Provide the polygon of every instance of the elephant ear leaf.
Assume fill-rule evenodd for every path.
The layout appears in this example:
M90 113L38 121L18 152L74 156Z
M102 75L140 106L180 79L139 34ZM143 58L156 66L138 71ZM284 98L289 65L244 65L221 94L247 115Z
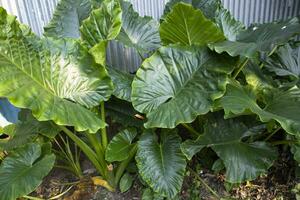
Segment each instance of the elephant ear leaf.
M118 41L123 43L128 47L132 47L136 49L139 53L143 54L156 49L160 47L160 38L158 30L159 26L158 22L150 17L146 16L141 18L138 13L134 11L131 3L126 1L121 1L122 11L123 12L122 17L122 28L120 33L117 38Z
M134 148L135 144L132 144L133 141L137 134L137 133L136 129L132 128L128 128L120 132L115 136L113 138L107 147L105 157L107 161L112 162L117 161L121 161L125 160L129 157L130 153Z
M277 157L276 149L271 147L264 142L255 142L247 143L242 141L243 138L255 134L255 132L249 130L241 121L232 119L225 120L220 116L212 115L204 127L204 135L201 135L196 141L189 140L185 141L181 146L183 152L189 159L204 147L211 147L223 161L226 169L226 181L233 183L239 183L250 180L253 180L263 173L266 173L268 168L272 166L273 162Z
M242 114L247 110L248 110L258 115L263 122L267 122L273 119L277 121L287 133L298 135L300 134L300 122L299 118L300 114L300 110L298 109L300 105L300 90L296 87L283 91L276 89L270 89L268 92L268 96L265 96L265 104L263 108L262 108L257 104L257 100L253 91L249 88L234 83L228 85L225 94L220 101L224 109L227 116L233 114L237 115Z
M182 185L185 172L186 162L185 158L180 149L180 144L181 140L179 136L173 131L163 130L160 136L160 142L154 132L155 131L147 130L140 139L138 143L138 149L136 157L137 164L139 172L143 179L153 190L161 195L169 198L173 198L180 190Z
M98 118L97 115L87 109L95 106L109 98L112 92L112 83L104 67L96 64L85 48L81 46L78 42L70 39L64 40L40 39L31 33L29 29L20 26L14 17L7 15L6 11L1 8L0 11L0 70L0 96L6 97L12 104L18 107L31 109L35 118L40 121L46 121L51 120L60 125L74 126L77 131L84 131L95 132L106 124Z
M132 102L135 109L142 113L146 113L148 121L145 125L146 128L155 127L168 128L172 128L181 123L191 123L199 114L206 114L212 108L213 100L221 97L224 93L226 85L228 81L228 74L232 72L237 60L226 55L219 55L212 52L205 48L189 48L174 46L172 47L162 47L153 55L144 62L137 72L132 85Z
M82 22L82 21L88 17L91 11L91 1L89 0L61 0L56 7L56 9L53 15L53 17L49 24L44 28L46 36L64 38L68 37L71 38L79 38L80 36L80 31L79 29Z
M165 20L161 23L160 30L160 34L162 42L166 45L169 44L173 44L178 43L184 45L205 45L209 43L219 42L225 39L225 38L221 30L218 28L216 24L205 17L200 10L194 8L190 5L183 3L177 3L173 8L171 12L166 16Z
M300 76L300 47L293 48L291 45L287 44L285 46L279 47L275 54L274 54L270 57L268 57L266 61L266 65L265 65L268 70L274 72L276 75L281 76L292 76L299 80Z
M246 30L242 30L234 37L228 37L228 40L216 43L210 44L210 47L219 53L226 52L232 56L236 56L241 55L250 58L254 57L260 52L269 53L275 47L283 44L290 40L294 36L300 33L300 26L299 19L296 17L283 22L275 22L263 24L255 24L250 27Z
M90 52L94 57L97 63L104 65L106 64L106 52L107 42L116 38L120 32L122 24L122 12L119 0L104 0L101 4L100 8L94 9L91 13L89 17L83 21L81 28L80 26L81 37L86 45L90 48Z
M42 155L41 145L30 143L25 146L16 150L10 154L4 160L1 164L0 169L0 192L2 200L13 200L28 194L35 190L37 186L41 183L43 178L48 174L54 165L55 159L54 154Z
M221 6L222 4L220 0L170 0L165 6L163 19L165 19L166 15L171 12L171 11L176 4L182 2L187 4L191 4L193 7L198 9L202 11L205 16L206 17L212 20L214 20L216 16L216 14L218 10Z

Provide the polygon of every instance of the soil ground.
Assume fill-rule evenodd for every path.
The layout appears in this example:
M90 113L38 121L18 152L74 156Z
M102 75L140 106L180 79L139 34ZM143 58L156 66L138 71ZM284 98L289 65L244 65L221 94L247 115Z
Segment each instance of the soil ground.
M225 183L225 179L223 173L215 174L210 170L204 169L198 171L200 177L210 187L224 200L234 199L261 200L296 200L296 194L292 190L300 181L295 174L297 173L292 160L288 155L281 155L280 158L269 171L268 175L263 176L253 181L234 187L229 191L229 185ZM66 200L140 200L144 189L143 185L137 178L132 188L128 191L124 193L116 192L112 193L100 187L95 187L88 178L82 179L79 183L72 185L65 184L78 181L72 174L60 169L55 169L45 178L43 183L31 196L47 199L60 194L67 190L69 191L57 199ZM182 190L179 196L176 200L213 200L218 199L198 180L190 174L188 173L185 179ZM95 171L92 169L87 169L85 170L92 173ZM92 167L88 165L88 168Z

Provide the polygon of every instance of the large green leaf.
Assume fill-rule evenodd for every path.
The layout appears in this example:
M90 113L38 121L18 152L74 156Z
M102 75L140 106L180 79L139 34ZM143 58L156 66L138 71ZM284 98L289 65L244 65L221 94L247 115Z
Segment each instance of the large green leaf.
M122 0L121 3L123 15L122 13L122 28L120 33L116 39L129 47L133 47L138 51L143 54L160 47L160 38L158 30L159 26L158 22L150 17L146 16L141 18L138 13L134 11L134 10L130 2Z
M175 5L180 2L184 2L185 3L190 4L194 7L201 10L206 17L213 20L215 18L217 10L222 6L220 5L222 5L220 0L170 0L165 6L163 19L164 19L166 15L170 12L174 6Z
M160 33L161 39L164 44L170 44L179 43L183 45L205 45L209 43L212 43L224 40L225 38L222 32L213 22L209 20L204 16L200 10L194 8L190 5L183 3L177 3L173 8L171 12L167 15L165 19L161 24L160 29Z
M30 112L23 110L19 113L19 121L15 124L8 125L7 127L4 127L2 131L6 134L10 136L9 140L2 142L0 142L0 148L7 151L16 148L33 141L39 135L37 134L41 134L50 138L54 138L56 135L60 130L56 125L51 122L47 121L48 122L40 122L35 119Z
M35 36L27 29L21 29L18 23L14 17L7 15L5 10L1 8L0 13L0 96L7 97L12 104L18 107L31 109L35 117L40 121L52 120L59 125L63 125L74 126L77 131L86 131L95 132L100 128L104 127L105 123L99 119L96 115L84 107L92 107L109 98L112 92L112 83L104 67L102 67L94 62L93 58L88 54L87 50L74 40L62 40L40 39Z
M276 54L274 54L270 57L267 58L265 67L271 71L276 73L276 75L281 76L292 76L298 79L300 78L300 47L293 48L288 44L286 44L286 45L279 48L276 52Z
M221 42L210 44L210 47L219 53L226 52L233 56L241 55L250 58L254 57L259 52L270 52L274 46L281 45L289 41L291 37L295 35L300 33L300 26L298 18L293 18L289 20L282 22L275 22L263 24L255 24L250 27L246 30L241 31L234 37L229 37L228 40Z
M106 52L107 42L116 38L120 31L122 23L122 12L119 0L104 0L101 4L100 8L93 10L90 15L87 19L83 21L82 25L80 28L81 36L85 44L90 48L90 52L93 56L96 62L102 65L106 65Z
M257 99L254 93L251 88L242 86L236 83L227 85L226 92L220 101L225 111L226 115L230 116L230 114L242 114L248 110L256 114L260 117L261 121L266 122L272 119L276 120L282 127L287 133L299 135L300 133L300 110L299 108L300 104L300 90L295 87L285 91L281 91L277 89L272 89L268 92L269 94L265 100L265 105L262 109L257 103Z
M189 159L196 153L205 147L211 147L223 161L226 168L226 180L232 183L240 183L247 180L253 180L263 173L266 173L268 168L270 167L277 156L276 150L267 145L265 142L255 142L247 143L242 141L243 138L250 136L256 133L251 130L238 119L223 120L222 115L211 115L204 127L204 135L199 136L198 140L188 140L182 144L182 150Z
M82 21L88 17L91 11L91 1L89 0L61 0L56 7L56 9L53 15L53 17L49 24L44 28L45 30L45 34L46 36L57 37L65 38L66 37L75 38L79 38L80 37L80 33L79 29L82 22Z
M219 55L209 51L207 48L187 48L176 46L172 47L162 47L152 56L146 60L139 69L132 84L132 102L135 109L143 113L147 113L148 122L144 126L148 128L153 127L172 128L181 123L191 123L198 115L207 113L212 107L213 100L222 96L225 90L225 87L228 80L227 75L233 70L236 60L226 55Z
M41 156L41 147L37 144L31 143L17 150L4 159L5 160L1 163L0 172L0 188L1 200L14 200L18 198L28 194L34 190L42 181L43 177L47 175L52 168L54 164L55 160L55 156L53 154Z
M174 131L162 130L159 141L154 131L152 130L145 130L147 131L143 134L138 143L138 149L136 157L137 164L139 172L143 179L156 192L163 196L171 198L175 196L180 190L182 185L185 172L186 162L185 158L180 149L180 145L181 139Z
M134 76L127 72L127 73L120 70L116 68L110 67L107 68L107 69L114 85L114 88L113 95L119 98L120 99L130 102L131 100L131 86Z
M106 160L110 162L118 161L122 161L128 158L132 149L134 145L132 143L137 134L137 133L136 129L132 128L128 128L126 129L121 131L115 136L113 138L107 147L105 157Z

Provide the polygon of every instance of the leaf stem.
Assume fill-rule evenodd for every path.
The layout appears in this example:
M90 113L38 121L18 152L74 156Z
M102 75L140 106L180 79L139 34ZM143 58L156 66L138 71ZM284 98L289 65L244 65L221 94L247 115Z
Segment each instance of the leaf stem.
M276 44L274 47L268 55L269 58L277 49L278 47Z
M101 130L102 135L101 133L102 142L103 150L105 151L106 148L108 143L106 128L107 127L105 127L101 129ZM106 122L105 121L105 109L104 102L101 102L100 107L101 105L101 117L102 121Z
M194 174L195 177L209 190L217 199L221 199L219 195L204 181L198 174L198 173L195 172L192 168L188 167L187 167L192 174Z
M248 63L249 59L250 58L246 58L240 65L237 71L234 73L233 77L235 80L238 75L246 65Z
M136 153L137 149L137 145L136 143L130 152L129 157L125 160L121 162L116 171L115 179L114 184L117 185L121 177L129 163L132 159Z
M96 153L83 141L71 131L67 128L63 126L59 126L61 130L73 140L85 154L93 164L97 170L98 170L101 175L105 176L105 172L104 168L98 161Z
M200 134L200 133L196 131L193 127L188 124L183 123L182 125L181 123L182 126L186 128L189 132L193 134L193 136L197 137L202 134Z
M300 144L300 141L294 140L281 140L279 141L275 141L270 143L275 146L278 145L280 145L285 144L283 145L296 144Z
M264 141L267 141L275 134L282 128L280 127L277 128L277 129L272 132L269 136L264 139Z

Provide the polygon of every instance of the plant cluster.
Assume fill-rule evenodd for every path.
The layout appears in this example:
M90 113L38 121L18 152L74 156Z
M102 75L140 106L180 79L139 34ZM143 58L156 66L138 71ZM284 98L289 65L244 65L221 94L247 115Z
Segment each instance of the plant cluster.
M0 195L2 200L11 200L29 194L39 185L55 164L56 157L65 162L62 167L71 171L79 177L83 176L80 165L80 151L90 160L99 175L91 178L94 183L114 192L118 187L125 192L133 182L128 167L135 162L139 176L149 187L147 193L172 199L180 192L188 163L201 150L208 148L215 152L218 157L213 166L224 171L227 183L240 183L252 180L267 172L278 155L277 145L284 144L290 146L296 160L300 162L300 47L294 36L300 33L300 23L297 17L286 21L252 25L247 28L240 22L234 19L218 0L172 0L166 5L164 13L159 22L149 17L140 17L127 0L61 0L43 36L39 38L26 26L18 22L14 16L9 15L0 7L0 96L5 97L15 106L21 109L18 123L0 129L8 138L1 141L2 161L0 169ZM112 41L122 44L127 48L133 48L140 55L142 63L134 75L107 64L106 53L108 45ZM117 127L118 132L112 135L112 126Z

